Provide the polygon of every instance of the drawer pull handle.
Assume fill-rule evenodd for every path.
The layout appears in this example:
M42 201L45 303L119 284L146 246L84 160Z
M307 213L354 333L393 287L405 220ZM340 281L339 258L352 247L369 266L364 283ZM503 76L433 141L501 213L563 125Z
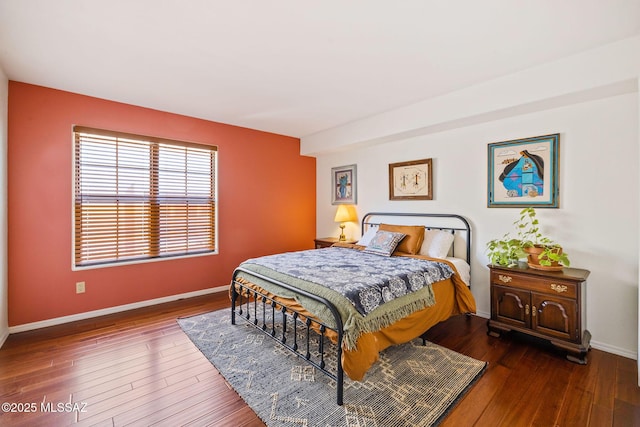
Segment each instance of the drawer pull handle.
M530 312L529 304L526 304L525 307L525 314L528 316Z
M553 290L559 293L567 292L568 291L568 287L566 285L562 285L552 284L550 286L552 290Z
M536 306L532 306L532 316L534 317L536 316L536 312L537 310Z
M499 274L498 279L504 283L508 283L512 281L512 277L510 276L504 275L500 275Z

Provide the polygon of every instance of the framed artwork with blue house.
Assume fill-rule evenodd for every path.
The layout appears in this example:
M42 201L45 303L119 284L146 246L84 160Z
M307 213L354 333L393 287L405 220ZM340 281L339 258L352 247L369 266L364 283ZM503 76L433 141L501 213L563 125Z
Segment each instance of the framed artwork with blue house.
M559 189L558 185L559 169L559 134L547 135L488 144L488 207L526 207L559 208Z

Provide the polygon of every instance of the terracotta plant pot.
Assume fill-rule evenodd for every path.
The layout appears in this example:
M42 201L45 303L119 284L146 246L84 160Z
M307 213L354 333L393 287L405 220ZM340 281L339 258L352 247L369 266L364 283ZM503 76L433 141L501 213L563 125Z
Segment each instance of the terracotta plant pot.
M533 246L523 249L528 255L528 265L530 268L549 271L559 271L563 269L563 266L553 260L550 266L540 265L539 255L544 251L544 246ZM553 250L559 252L557 253L562 253L562 248L558 248Z

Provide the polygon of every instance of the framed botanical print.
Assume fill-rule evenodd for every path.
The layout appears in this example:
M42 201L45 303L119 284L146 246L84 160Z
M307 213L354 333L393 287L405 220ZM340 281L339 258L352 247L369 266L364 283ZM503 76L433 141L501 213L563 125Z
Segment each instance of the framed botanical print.
M332 194L332 205L347 204L357 204L357 166L355 164L344 166L331 168Z
M389 200L433 200L432 169L432 159L423 159L419 160L389 164Z
M559 170L559 133L488 144L488 207L526 207L559 208L559 188L558 184Z

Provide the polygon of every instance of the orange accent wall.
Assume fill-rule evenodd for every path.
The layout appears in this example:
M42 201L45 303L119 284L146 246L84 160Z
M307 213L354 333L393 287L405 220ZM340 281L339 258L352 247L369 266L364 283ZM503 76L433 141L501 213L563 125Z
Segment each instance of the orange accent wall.
M8 288L9 325L13 326L220 286L228 284L233 270L242 261L251 257L284 251L312 248L315 230L316 177L315 158L300 156L298 139L134 106L32 85L10 81L8 101ZM119 131L209 144L218 146L218 255L205 256L72 272L72 126L76 124ZM86 294L75 294L75 284L79 281L86 281Z

